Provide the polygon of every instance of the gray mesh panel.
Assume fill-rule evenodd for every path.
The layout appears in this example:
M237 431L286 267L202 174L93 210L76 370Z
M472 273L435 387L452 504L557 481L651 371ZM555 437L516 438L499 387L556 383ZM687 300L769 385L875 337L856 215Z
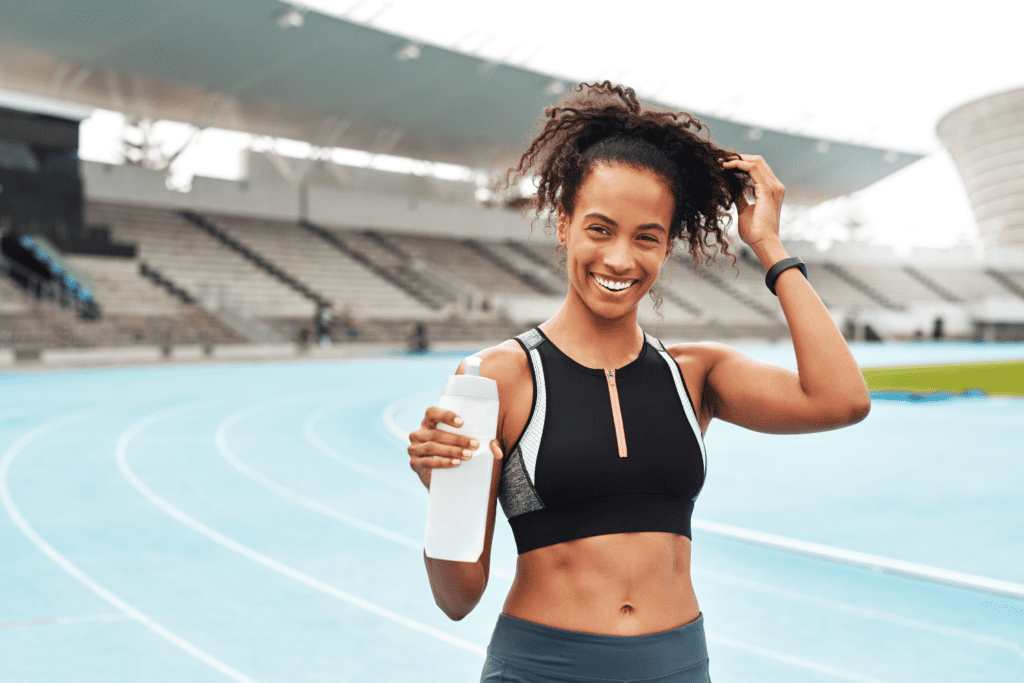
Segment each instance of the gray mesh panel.
M532 484L525 471L521 449L517 447L506 459L502 472L498 493L498 499L507 518L512 518L531 511L544 508Z

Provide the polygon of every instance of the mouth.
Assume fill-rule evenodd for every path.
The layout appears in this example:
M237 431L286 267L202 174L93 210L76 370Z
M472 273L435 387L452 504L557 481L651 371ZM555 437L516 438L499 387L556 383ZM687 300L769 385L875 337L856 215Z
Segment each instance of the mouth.
M605 289L612 292L621 292L628 289L640 281L635 279L630 279L622 280L604 277L591 273L591 275L598 284Z

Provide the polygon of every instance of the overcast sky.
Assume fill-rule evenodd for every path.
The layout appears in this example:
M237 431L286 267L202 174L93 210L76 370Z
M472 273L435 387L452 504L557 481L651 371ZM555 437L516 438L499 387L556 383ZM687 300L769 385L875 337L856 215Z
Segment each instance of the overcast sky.
M1024 85L1024 60L1020 53L1019 2L984 0L946 6L936 3L869 0L853 3L800 0L705 2L593 2L578 10L580 3L551 0L518 0L512 3L461 0L305 0L300 4L422 41L524 66L569 80L608 79L630 85L641 94L678 107L829 138L898 148L929 154L923 160L847 200L817 208L814 215L825 224L824 237L841 239L850 217L862 224L859 237L905 249L913 245L946 246L974 238L974 223L960 179L935 134L936 123L948 110L978 97ZM193 154L181 164L221 175L210 155ZM207 148L226 144L215 136L205 136Z

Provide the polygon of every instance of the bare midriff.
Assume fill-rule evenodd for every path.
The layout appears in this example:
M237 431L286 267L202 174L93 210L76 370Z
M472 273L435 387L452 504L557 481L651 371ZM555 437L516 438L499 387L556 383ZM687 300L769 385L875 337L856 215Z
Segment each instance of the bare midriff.
M566 542L530 551L519 556L515 578L502 613L516 618L567 630L612 635L642 635L670 630L698 619L699 611L690 576L690 538L661 531L598 536Z

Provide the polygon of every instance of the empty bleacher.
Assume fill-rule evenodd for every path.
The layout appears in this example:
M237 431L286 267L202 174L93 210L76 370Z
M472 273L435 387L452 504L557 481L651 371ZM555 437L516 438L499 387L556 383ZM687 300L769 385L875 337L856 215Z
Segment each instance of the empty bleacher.
M434 317L434 312L423 304L330 244L295 223L224 216L208 216L212 223L304 284L331 303L336 311L347 311L356 317L409 318ZM261 311L256 314L263 317L282 316L279 312Z
M962 268L928 265L914 265L916 269L965 301L979 300L991 297L1004 297L1009 294L1004 287L984 273L982 269L977 267L967 268Z
M9 282L0 279L0 345L78 346L95 344L190 343L296 339L300 329L310 329L318 297L333 308L336 340L346 339L344 321L351 316L359 326L361 340L397 341L406 338L411 321L426 322L432 339L502 338L527 324L537 324L557 308L565 292L565 276L552 240L442 237L379 229L323 228L306 223L209 213L195 215L217 230L206 231L173 210L93 202L87 204L87 223L110 226L114 240L138 245L137 259L69 255L68 263L90 281L104 318L96 323L77 323L71 313L50 311L56 303L38 303ZM1015 296L1015 287L1024 292L1024 269L1011 267L995 269L933 260L925 264L840 252L820 254L804 244L795 245L807 263L809 278L822 300L837 315L858 317L897 313L919 307L919 316L941 315L940 308ZM754 336L775 339L786 334L779 301L764 287L764 269L743 246L733 249L737 263L720 254L714 264L695 267L682 245L665 264L658 284L664 300L656 311L648 300L641 305L640 318L645 328L686 339L690 332L715 337ZM159 276L142 277L142 265Z
M173 211L155 208L92 203L86 205L89 223L109 226L116 241L137 244L139 260L151 265L210 310L224 309L250 316L312 318L316 305L239 254L227 248L213 237L199 230Z
M470 287L486 293L492 293L533 295L538 292L511 274L501 269L459 240L403 234L392 238L401 248L412 256L441 269L445 276L465 283Z
M138 262L134 259L93 256L66 256L68 263L88 278L93 288L93 295L101 305L104 314L119 314L145 316L162 316L173 317L182 313L183 303L168 292L151 281L140 276Z

